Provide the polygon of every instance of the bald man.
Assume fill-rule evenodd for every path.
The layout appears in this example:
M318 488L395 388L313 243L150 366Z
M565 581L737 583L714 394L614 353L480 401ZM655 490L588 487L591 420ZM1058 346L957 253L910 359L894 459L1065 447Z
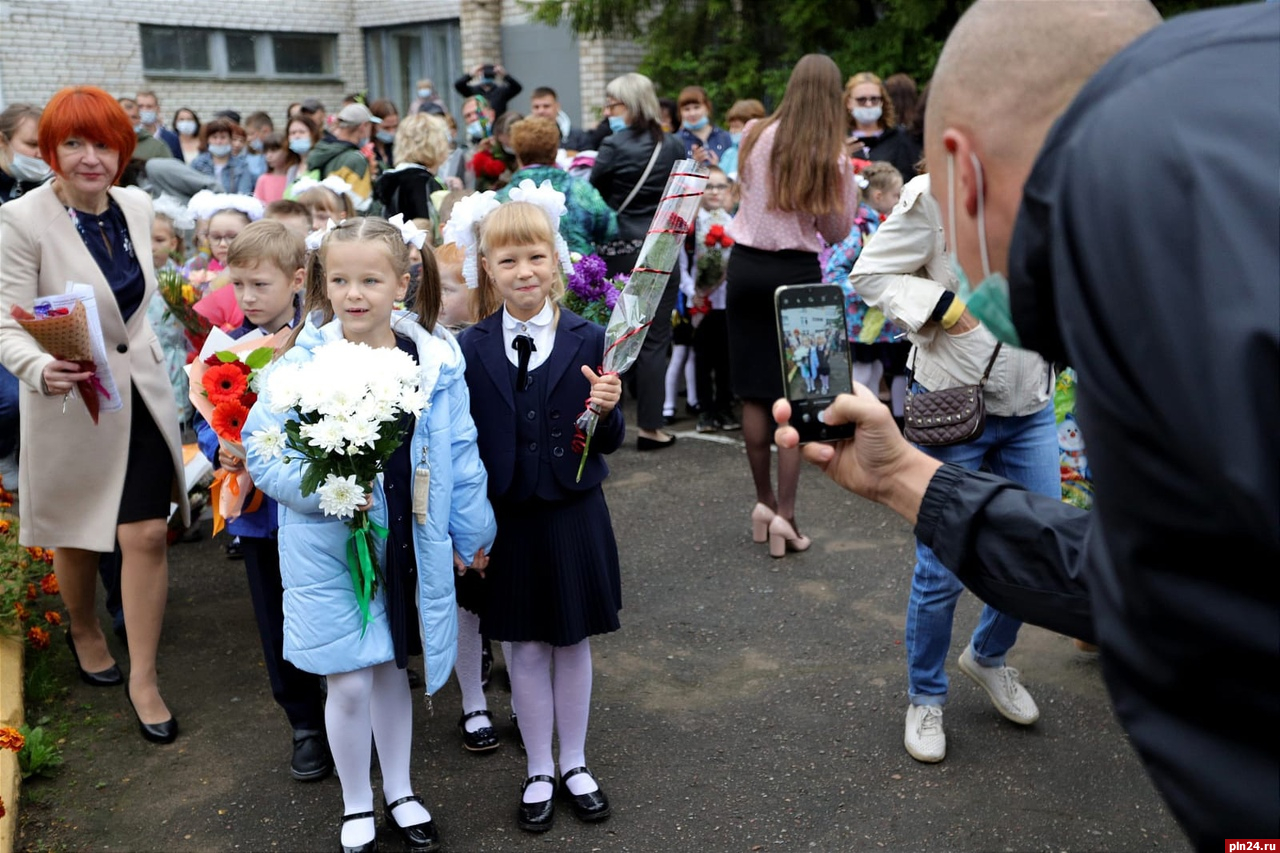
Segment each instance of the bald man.
M856 422L858 438L838 445L808 444L804 455L847 488L888 505L916 525L916 534L982 600L1024 621L1100 642L1105 677L1115 708L1158 789L1198 849L1221 850L1224 839L1280 837L1280 582L1280 285L1280 4L1256 4L1184 15L1158 27L1151 7L1129 0L1069 3L977 0L951 34L934 74L924 141L950 243L970 283L968 313L1011 342L1074 365L1079 373L1077 408L1097 486L1095 511L1088 514L993 476L941 464L899 438L888 413L865 388L837 399L827 422ZM796 445L785 400L775 405L780 446Z

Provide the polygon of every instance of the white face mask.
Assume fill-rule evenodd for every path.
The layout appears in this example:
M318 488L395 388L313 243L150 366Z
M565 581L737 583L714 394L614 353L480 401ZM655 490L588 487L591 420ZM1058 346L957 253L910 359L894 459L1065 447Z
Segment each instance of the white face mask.
M31 183L42 182L50 176L52 170L43 160L14 152L9 169L14 178L20 181Z
M146 110L140 110L139 116L142 123L146 125L152 125L156 123L157 117L156 111Z
M853 118L860 124L873 124L879 121L882 115L882 107L878 106L871 106L867 107L854 107L851 111Z
M197 125L195 121L191 120L179 120L175 125L177 131L181 134L187 136L193 136L197 131Z

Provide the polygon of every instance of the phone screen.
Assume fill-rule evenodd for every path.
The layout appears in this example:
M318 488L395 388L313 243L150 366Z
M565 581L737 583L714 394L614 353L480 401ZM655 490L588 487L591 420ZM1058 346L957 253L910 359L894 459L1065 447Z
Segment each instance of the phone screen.
M852 393L852 376L849 343L844 320L844 295L837 285L814 284L780 287L775 294L784 389L792 408L791 424L798 430L802 442L833 440L853 437L853 425L829 426L823 422L823 412L839 393Z

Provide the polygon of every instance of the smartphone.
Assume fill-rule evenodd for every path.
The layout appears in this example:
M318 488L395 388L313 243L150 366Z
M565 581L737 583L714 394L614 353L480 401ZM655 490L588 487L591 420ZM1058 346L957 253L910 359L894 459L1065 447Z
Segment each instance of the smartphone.
M854 436L854 424L830 426L823 422L823 412L840 393L853 393L850 348L844 320L845 300L839 285L809 284L779 287L775 294L778 336L785 393L792 410L790 422L799 432L801 443L847 439Z

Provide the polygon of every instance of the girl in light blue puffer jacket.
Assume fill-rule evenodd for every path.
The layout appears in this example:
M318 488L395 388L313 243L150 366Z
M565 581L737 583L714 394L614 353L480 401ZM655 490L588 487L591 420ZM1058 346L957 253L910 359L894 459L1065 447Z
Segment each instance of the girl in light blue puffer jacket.
M386 819L412 849L432 849L438 838L428 810L413 793L409 775L413 704L404 666L408 655L424 651L428 695L444 684L455 662L457 633L453 570L469 563L482 567L497 531L487 495L487 475L479 457L461 351L451 334L437 323L440 289L432 253L424 253L424 271L413 314L393 310L409 283L409 252L399 229L382 219L348 220L329 232L308 266L308 310L314 309L281 361L306 362L320 345L341 338L378 347L398 347L413 356L420 366L420 388L429 403L418 418L405 422L406 440L393 454L369 495L370 518L390 532L377 551L383 578L369 609L371 622L364 626L346 563L347 523L321 513L319 495L301 496L303 458L289 450L280 459L256 452L252 437L247 442L247 467L259 489L279 502L281 575L284 586L284 657L300 669L328 676L326 719L329 743L344 792L343 851L372 851L376 832L370 776L370 732L378 748ZM244 435L275 425L282 428L290 413L274 414L265 398L252 408ZM430 466L426 522L418 523L413 512L414 470Z

